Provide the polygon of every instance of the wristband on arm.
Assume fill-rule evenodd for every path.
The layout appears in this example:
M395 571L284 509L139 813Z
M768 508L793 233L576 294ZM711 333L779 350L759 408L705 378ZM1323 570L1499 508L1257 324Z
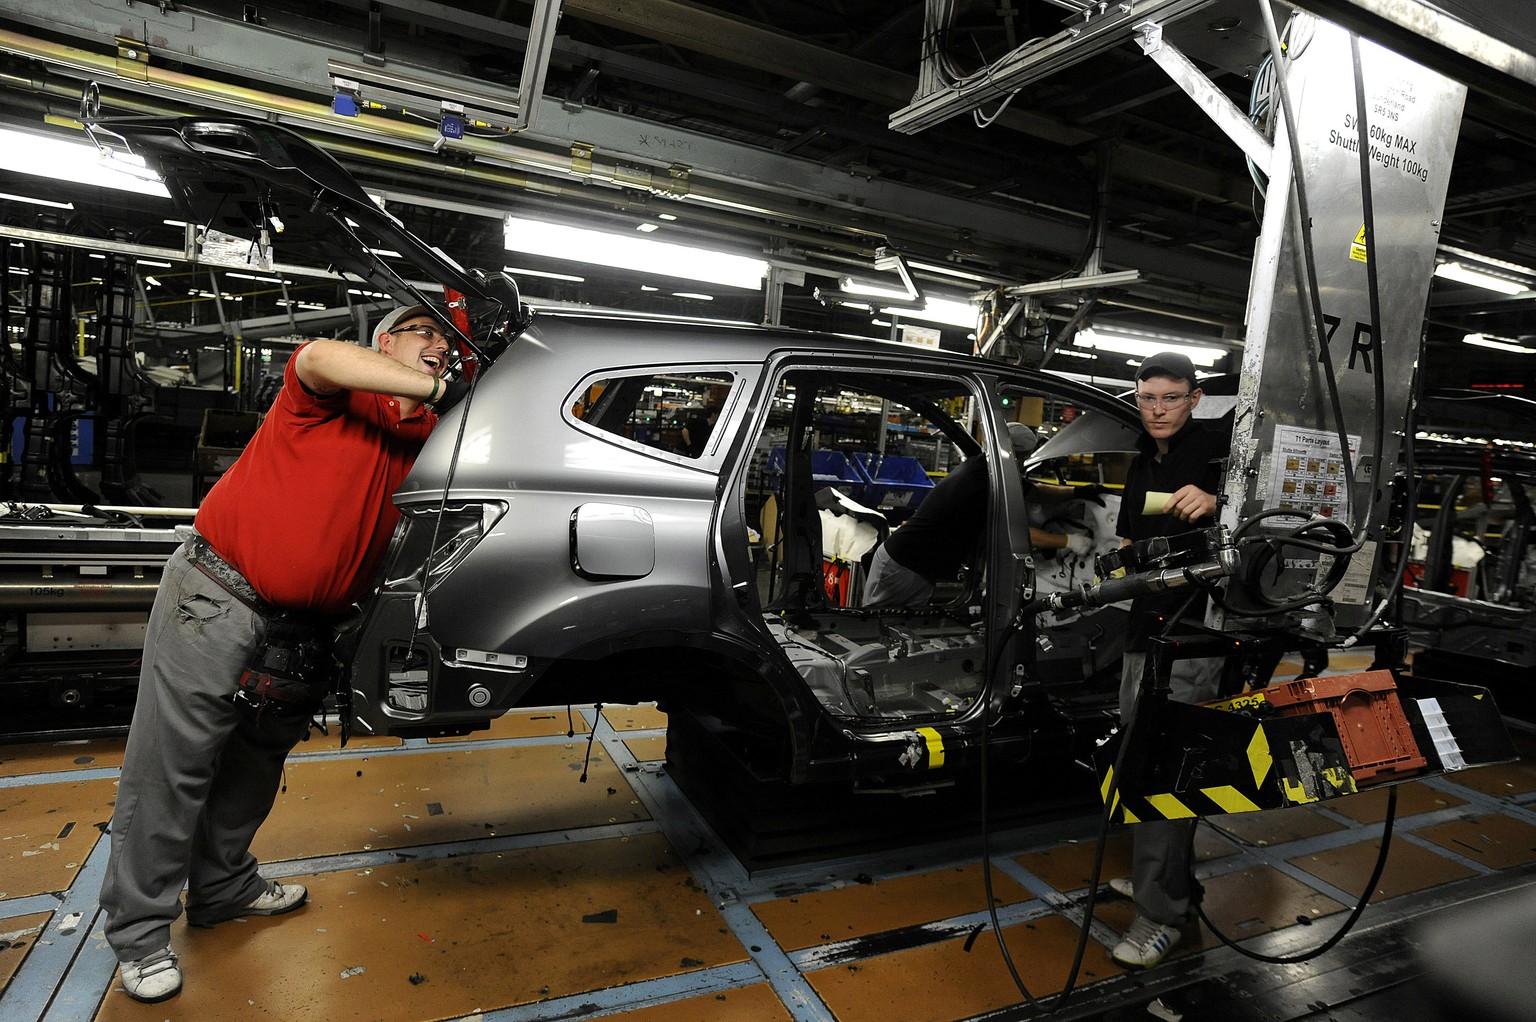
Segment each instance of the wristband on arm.
M426 400L427 404L432 404L436 402L440 394L441 382L440 377L432 376L433 388L431 394Z

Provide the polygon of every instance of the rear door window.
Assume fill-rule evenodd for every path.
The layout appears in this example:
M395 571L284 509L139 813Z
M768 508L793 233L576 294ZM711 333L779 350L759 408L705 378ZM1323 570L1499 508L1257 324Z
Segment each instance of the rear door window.
M737 378L727 370L664 369L592 378L583 382L566 402L568 416L604 433L658 451L696 460L712 450L718 419L729 399Z

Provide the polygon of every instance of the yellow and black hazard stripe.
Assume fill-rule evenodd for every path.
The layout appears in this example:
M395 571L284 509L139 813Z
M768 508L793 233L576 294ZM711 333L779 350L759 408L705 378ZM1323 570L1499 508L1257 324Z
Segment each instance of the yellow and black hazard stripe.
M1106 770L1101 782L1101 798L1114 799L1113 810L1124 823L1182 819L1255 811L1309 803L1355 791L1354 781L1334 732L1332 742L1304 717L1259 721L1236 717L1233 722L1238 725L1227 738L1234 744L1228 750L1214 749L1210 760L1192 775L1214 782L1178 791L1139 791L1133 778L1121 778L1119 786L1114 784L1113 768Z

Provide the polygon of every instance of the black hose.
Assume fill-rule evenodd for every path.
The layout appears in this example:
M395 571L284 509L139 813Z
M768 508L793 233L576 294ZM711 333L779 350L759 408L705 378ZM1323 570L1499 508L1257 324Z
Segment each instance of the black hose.
M1296 123L1287 80L1286 64L1268 0L1259 0L1258 4L1265 24L1275 68L1275 78L1281 98L1293 176L1292 185L1297 200L1298 230L1304 264L1297 284L1305 289L1310 303L1309 338L1315 346L1324 369L1339 442L1351 514L1354 510L1355 490L1355 474L1336 377L1326 337L1326 325L1321 305L1302 164L1296 132Z
M1200 919L1224 945L1251 959L1267 963L1284 965L1302 963L1318 957L1330 950L1352 930L1369 902L1383 873L1387 860L1397 807L1397 789L1395 785L1389 788L1388 804L1383 826L1381 844L1373 871L1362 894L1348 917L1336 932L1316 948L1302 954L1291 956L1271 956L1243 948L1219 930L1204 912L1203 906L1196 907Z
M1373 486L1380 485L1383 447L1385 440L1385 368L1383 363L1384 341L1381 335L1382 326L1377 261L1376 239L1370 169L1368 128L1366 120L1366 101L1358 35L1350 33L1350 45L1353 62L1356 111L1364 234L1366 241L1366 262L1372 345L1375 355L1375 364L1371 366L1377 415L1371 480Z

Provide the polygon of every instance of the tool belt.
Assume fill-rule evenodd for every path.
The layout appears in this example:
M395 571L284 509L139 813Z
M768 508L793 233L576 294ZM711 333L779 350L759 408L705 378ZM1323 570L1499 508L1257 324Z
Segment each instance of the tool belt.
M234 701L261 711L304 717L316 712L341 675L334 654L334 622L327 618L285 611L264 600L242 574L220 556L202 536L193 535L186 555L196 568L266 621L266 634L240 677Z
M236 700L258 708L281 714L310 715L316 711L339 678L339 665L333 653L334 631L329 621L281 614L268 620L266 634L240 679Z

